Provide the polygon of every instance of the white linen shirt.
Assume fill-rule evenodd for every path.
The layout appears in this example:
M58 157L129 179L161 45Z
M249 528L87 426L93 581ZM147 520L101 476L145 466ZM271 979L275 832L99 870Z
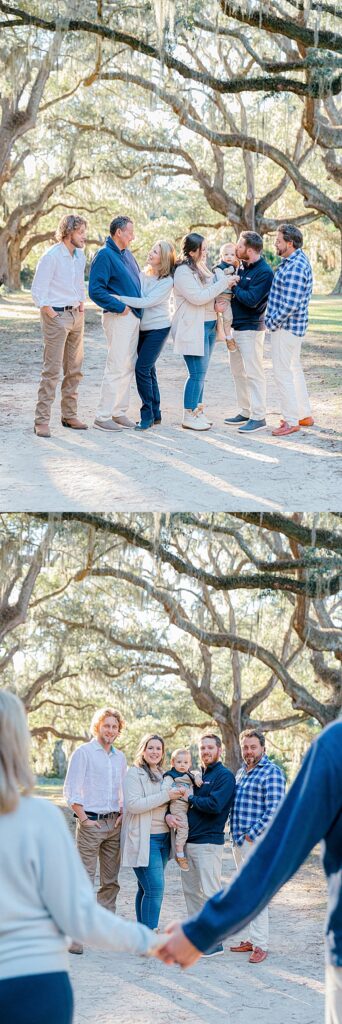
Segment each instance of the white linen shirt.
M82 249L75 249L73 256L62 241L54 245L45 252L38 263L34 277L31 292L34 303L40 308L44 306L64 306L68 305L77 306L86 298L84 279L84 273L86 258Z
M75 803L82 805L86 811L102 814L122 809L123 799L123 782L127 769L127 762L123 752L112 747L108 754L100 743L94 738L89 742L82 745L74 751L70 760L64 786L64 795L69 807Z

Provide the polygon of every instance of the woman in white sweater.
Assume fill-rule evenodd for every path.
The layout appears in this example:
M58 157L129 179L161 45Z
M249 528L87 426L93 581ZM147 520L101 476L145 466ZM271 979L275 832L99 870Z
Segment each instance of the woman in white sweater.
M214 305L216 297L227 289L227 273L218 268L213 275L206 265L206 244L203 236L194 232L183 238L181 256L177 263L174 278L175 312L172 324L172 332L175 344L175 351L183 355L188 369L188 378L185 385L184 400L183 427L195 430L206 430L210 428L211 423L206 417L203 410L203 392L206 375L215 342L217 313L223 310L224 304L220 305L218 300ZM235 283L236 278L229 273L229 284Z
M170 776L163 778L162 769L164 757L164 741L158 734L151 734L143 737L138 749L134 765L128 771L123 784L124 798L123 818L121 838L122 865L133 867L138 881L138 888L136 898L136 912L137 920L153 929L157 929L164 890L164 871L170 855L170 831L164 817L169 803L169 792L173 781ZM182 795L177 789L176 796ZM172 798L176 790L172 790Z
M73 996L68 974L67 935L104 949L147 955L158 945L157 935L142 925L129 922L100 906L96 901L90 881L76 849L62 812L46 800L31 796L34 781L29 765L29 736L24 708L19 699L9 692L1 692L0 698L0 1020L7 1024L71 1024L73 1013Z
M169 303L173 282L172 272L175 264L175 251L172 245L164 240L159 240L152 247L148 256L145 270L140 272L141 284L141 299L134 296L120 296L121 301L136 308L143 308L138 345L138 354L135 369L137 387L142 402L140 423L136 424L136 430L143 431L161 422L160 395L155 364L163 348L170 330L171 321Z

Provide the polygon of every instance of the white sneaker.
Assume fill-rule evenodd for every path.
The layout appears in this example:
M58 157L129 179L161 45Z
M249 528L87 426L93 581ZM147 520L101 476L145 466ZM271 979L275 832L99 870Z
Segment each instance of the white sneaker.
M183 428L188 429L199 431L210 429L210 423L206 419L203 414L198 412L198 410L184 410L182 426Z

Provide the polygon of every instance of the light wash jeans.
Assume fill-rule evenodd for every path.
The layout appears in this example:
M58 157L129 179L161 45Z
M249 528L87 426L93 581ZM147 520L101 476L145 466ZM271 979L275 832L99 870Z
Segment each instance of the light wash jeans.
M185 355L184 357L188 370L189 376L186 382L184 392L184 408L194 410L197 408L198 404L202 403L204 386L206 375L216 339L216 321L209 321L204 324L204 356Z
M138 880L138 888L135 903L137 921L153 929L157 928L159 920L161 906L164 893L164 874L170 851L170 832L151 835L150 840L150 854L148 866L135 867L134 871Z

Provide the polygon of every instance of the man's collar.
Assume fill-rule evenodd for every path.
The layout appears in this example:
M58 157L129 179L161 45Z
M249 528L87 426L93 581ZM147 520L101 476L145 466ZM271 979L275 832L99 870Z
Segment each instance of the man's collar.
M298 255L298 253L302 252L302 248L301 250L300 248L295 250L287 256L281 258L284 260L289 260L292 258L293 258Z
M202 769L204 773L205 772L216 767L217 765L223 763L219 760L215 762L210 764L207 766L202 765Z
M126 249L120 249L117 245L112 237L113 236L108 236L106 240L106 243L111 247L121 256L126 252Z
M106 753L105 749L101 743L94 736L91 742L99 749L102 750ZM108 751L109 755L111 753L116 753L115 749L113 745L111 745L110 750Z
M76 251L76 247L72 255L62 240L59 244L62 255L70 258L74 258Z
M254 770L260 767L262 767L266 764L268 760L268 756L266 754L262 755L258 762L252 768L248 770L247 767L244 762L242 766L246 773L247 774L249 774Z

